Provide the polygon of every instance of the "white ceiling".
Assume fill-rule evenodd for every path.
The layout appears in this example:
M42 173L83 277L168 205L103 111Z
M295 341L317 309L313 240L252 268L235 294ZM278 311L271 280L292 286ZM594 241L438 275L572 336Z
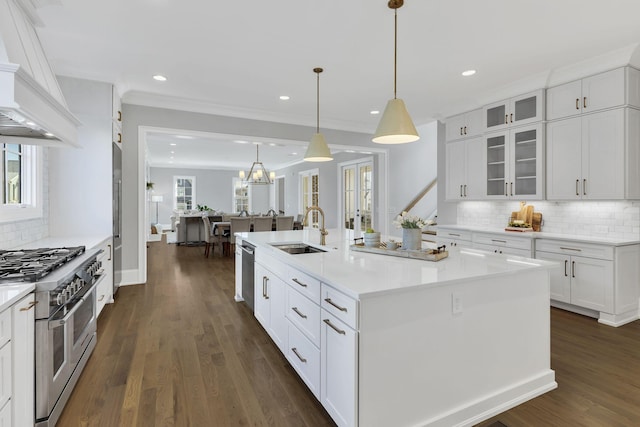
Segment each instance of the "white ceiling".
M271 2L260 0L229 1L127 0L93 1L82 0L36 0L44 26L37 30L56 74L116 83L125 102L191 106L187 108L226 115L316 126L316 78L313 67L324 67L320 82L320 127L373 133L380 116L371 116L370 110L383 110L387 100L393 97L393 13L384 0L282 0ZM408 0L398 12L398 97L403 98L417 126L497 99L511 83L535 76L549 76L554 70L640 42L640 0ZM479 71L473 77L462 77L460 72L471 68ZM153 74L163 74L169 79L162 83L152 80ZM290 101L280 101L279 95L290 95Z

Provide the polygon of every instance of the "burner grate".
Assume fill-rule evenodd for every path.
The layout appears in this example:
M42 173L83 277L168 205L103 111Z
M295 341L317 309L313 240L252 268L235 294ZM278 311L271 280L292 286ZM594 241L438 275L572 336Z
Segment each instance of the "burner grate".
M12 251L0 250L0 282L15 281L20 281L33 282L38 280L85 252L85 246L78 247L46 248Z

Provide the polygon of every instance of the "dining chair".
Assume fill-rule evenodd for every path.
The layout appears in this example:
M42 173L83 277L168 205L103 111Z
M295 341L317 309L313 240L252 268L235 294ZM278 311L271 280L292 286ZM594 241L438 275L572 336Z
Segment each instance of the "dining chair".
M269 216L262 217L253 217L253 232L268 231L272 231L273 227L273 217Z
M230 217L230 232L229 241L231 248L229 252L230 255L235 252L235 232L250 232L251 221L249 217Z
M208 258L212 245L214 248L215 253L215 243L220 241L218 237L213 235L211 227L211 223L208 216L203 216L202 219L204 226L204 234L205 250L204 255Z
M293 216L280 216L276 217L276 231L289 230L293 230Z

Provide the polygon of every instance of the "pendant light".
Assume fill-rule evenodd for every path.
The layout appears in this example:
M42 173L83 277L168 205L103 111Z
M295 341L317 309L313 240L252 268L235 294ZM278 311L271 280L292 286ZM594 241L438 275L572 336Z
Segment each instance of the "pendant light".
M333 160L328 146L323 135L319 132L319 80L320 74L324 70L321 68L314 68L313 70L317 76L317 123L316 132L310 142L304 157L304 160L310 162L324 162Z
M385 144L399 144L412 142L416 141L420 138L405 105L403 100L396 97L397 85L397 11L403 4L404 0L389 0L388 7L394 10L394 98L389 100L377 128L372 141L376 143Z
M250 184L272 184L275 177L275 171L267 172L267 171L262 162L259 161L259 146L260 145L256 144L256 161L253 162L248 174L245 175L245 172L243 170L239 171L239 176L245 183Z

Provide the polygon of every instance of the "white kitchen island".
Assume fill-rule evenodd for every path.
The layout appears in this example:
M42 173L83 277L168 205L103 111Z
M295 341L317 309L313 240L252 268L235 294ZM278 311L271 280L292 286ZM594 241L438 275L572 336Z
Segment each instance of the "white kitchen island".
M264 233L243 233L238 236L256 246L255 315L301 377L339 425L368 426L463 426L472 425L557 387L550 362L549 272L557 263L466 249L452 249L448 258L437 262L424 261L349 251L349 238L332 229L327 239L326 252L292 255L274 247L272 243L303 242L319 247L317 230ZM241 301L241 290L236 289L236 299Z

